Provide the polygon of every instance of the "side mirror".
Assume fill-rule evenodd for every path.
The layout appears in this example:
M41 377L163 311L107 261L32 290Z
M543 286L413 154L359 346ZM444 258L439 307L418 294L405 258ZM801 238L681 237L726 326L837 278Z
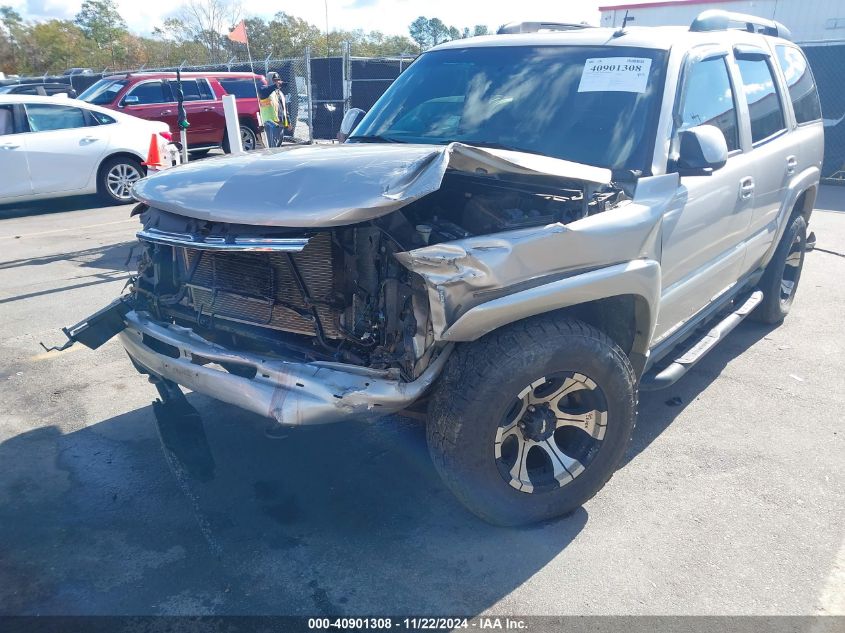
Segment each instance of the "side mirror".
M124 106L131 105L135 105L139 104L140 100L138 96L134 95L129 95L123 98L122 105Z
M728 158L728 151L726 142L723 132L717 127L710 125L701 125L679 132L679 153L676 163L676 170L682 176L708 175L724 166Z
M337 136L337 140L344 143L364 117L366 113L362 109L356 108L350 108L344 116L341 123L340 129Z

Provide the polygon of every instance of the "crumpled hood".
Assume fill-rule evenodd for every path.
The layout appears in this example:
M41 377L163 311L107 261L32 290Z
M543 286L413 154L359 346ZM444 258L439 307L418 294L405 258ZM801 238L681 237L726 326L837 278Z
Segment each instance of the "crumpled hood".
M527 153L479 148L458 143L446 145L378 144L348 143L344 144L297 146L198 161L155 174L137 183L132 191L136 199L158 209L194 218L238 224L309 228L337 226L370 220L390 213L440 188L446 169L452 169L472 173L509 173L553 175L568 179L602 184L611 182L610 170Z

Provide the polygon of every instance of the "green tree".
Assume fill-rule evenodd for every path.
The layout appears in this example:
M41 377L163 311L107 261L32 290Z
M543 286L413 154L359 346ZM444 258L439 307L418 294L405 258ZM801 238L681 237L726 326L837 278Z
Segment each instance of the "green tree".
M423 16L420 16L413 21L409 26L409 31L411 38L418 46L420 52L431 46L431 41L429 25L429 19Z
M488 28L486 25L475 25L473 31L473 36L482 36L490 34Z
M118 66L118 56L124 52L120 41L128 34L126 23L118 11L116 6L112 0L85 0L82 4L79 12L76 16L74 22L82 31L86 38L94 42L99 50L108 50L110 54L110 63L113 68ZM121 59L121 64L126 60Z
M13 73L17 72L17 65L19 54L19 42L24 26L21 15L9 6L0 6L0 71L7 73Z
M208 61L215 64L226 60L222 59L228 50L228 39L225 34L240 20L240 6L233 0L188 0L183 5L176 16L183 25L188 38L202 45L205 49Z

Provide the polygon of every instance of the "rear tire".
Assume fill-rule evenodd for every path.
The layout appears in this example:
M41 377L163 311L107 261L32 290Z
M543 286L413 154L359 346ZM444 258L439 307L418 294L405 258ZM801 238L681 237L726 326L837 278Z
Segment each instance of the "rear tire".
M750 316L756 321L768 324L777 324L782 322L790 310L795 296L803 267L807 237L807 225L803 216L799 214L792 219L762 277L759 286L764 295L763 300Z
M113 204L126 204L134 201L131 195L131 189L134 184L146 175L146 170L137 159L126 156L116 156L105 160L98 171L97 189L99 197L105 202Z
M542 316L515 323L455 350L436 386L429 407L427 437L431 457L444 482L467 508L489 523L511 526L531 523L570 513L594 496L612 476L624 454L635 426L637 399L636 376L626 354L602 332L580 321Z

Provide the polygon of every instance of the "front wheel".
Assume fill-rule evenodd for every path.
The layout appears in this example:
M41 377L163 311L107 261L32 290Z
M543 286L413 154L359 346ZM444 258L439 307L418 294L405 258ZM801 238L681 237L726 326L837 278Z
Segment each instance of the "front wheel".
M99 171L97 187L99 196L105 201L114 204L125 204L133 201L131 194L132 186L144 176L144 169L138 160L127 156L119 156L111 158L104 162Z
M449 360L430 401L427 434L430 454L445 483L472 512L493 524L516 525L532 523L571 512L593 497L612 476L628 445L636 418L636 377L625 353L603 333L580 321L543 316L516 323L457 349Z

